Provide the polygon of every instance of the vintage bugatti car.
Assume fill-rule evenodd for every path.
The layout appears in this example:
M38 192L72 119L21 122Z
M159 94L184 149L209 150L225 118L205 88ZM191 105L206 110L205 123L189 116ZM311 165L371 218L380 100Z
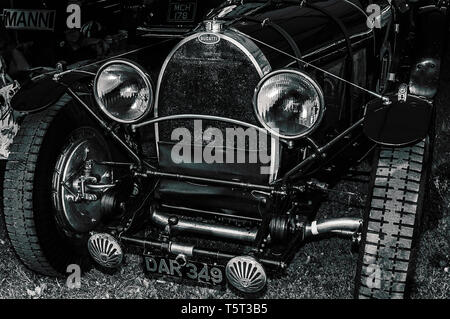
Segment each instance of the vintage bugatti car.
M30 269L45 275L64 274L68 265L77 264L87 268L94 261L100 268L119 268L126 248L139 247L143 253L146 272L215 285L226 284L245 295L263 292L268 275L284 271L300 246L310 240L335 235L348 237L360 247L354 295L359 298L400 298L405 296L418 239L433 140L434 107L433 100L437 90L443 44L447 28L446 5L443 1L403 1L327 0L281 1L227 1L210 12L205 21L182 39L169 39L102 62L75 69L51 72L24 84L12 101L13 109L27 114L13 143L4 178L3 205L8 234L18 256ZM363 219L345 216L331 219L318 219L317 212L327 193L349 170L365 159L374 158L366 210Z

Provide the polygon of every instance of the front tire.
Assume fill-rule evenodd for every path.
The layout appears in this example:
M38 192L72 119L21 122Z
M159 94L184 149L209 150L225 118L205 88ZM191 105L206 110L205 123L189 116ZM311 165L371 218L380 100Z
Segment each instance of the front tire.
M92 124L69 96L64 95L59 101L49 108L42 112L28 115L24 120L11 148L11 153L6 165L3 189L3 204L6 229L13 247L22 262L30 269L44 275L57 276L66 273L67 265L76 264L85 269L91 265L87 251L86 236L81 235L75 240L62 231L55 214L55 210L52 198L52 180L60 153L64 148L71 133L83 126Z
M423 204L428 177L430 152L430 143L427 139L409 147L383 147L379 150L375 164L371 186L369 204L365 214L356 279L355 292L355 297L363 299L369 298L390 299L404 298L408 288L408 284L414 271L414 261L418 245Z

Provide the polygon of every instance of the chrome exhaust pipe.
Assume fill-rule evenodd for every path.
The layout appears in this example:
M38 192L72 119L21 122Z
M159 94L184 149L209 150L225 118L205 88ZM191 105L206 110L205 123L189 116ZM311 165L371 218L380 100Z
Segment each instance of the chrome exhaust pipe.
M222 238L245 242L255 242L258 230L256 228L252 229L247 229L233 226L212 224L194 221L184 219L180 217L175 224L170 226L171 230L182 233L190 233L209 236L217 238ZM307 238L319 235L328 234L333 234L350 237L361 231L363 221L359 218L336 218L322 221L314 221L304 227L304 238ZM150 216L154 224L163 228L168 227L171 214L154 210Z
M305 226L305 238L326 234L337 234L342 235L351 236L361 231L362 225L362 220L359 218L337 218L333 219L319 221L314 221L310 224Z
M254 242L256 239L257 229L248 229L231 226L209 224L195 221L186 220L179 218L176 224L171 226L171 230L179 232L190 233L215 237L219 238L223 238L246 242ZM154 210L151 216L152 221L157 225L163 228L167 227L169 223L170 214L165 213Z

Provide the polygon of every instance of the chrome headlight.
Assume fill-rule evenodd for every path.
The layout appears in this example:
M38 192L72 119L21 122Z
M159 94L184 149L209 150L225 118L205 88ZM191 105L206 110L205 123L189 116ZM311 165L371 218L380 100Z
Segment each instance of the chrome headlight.
M253 102L256 115L260 123L273 135L286 139L296 139L309 134L319 125L325 110L323 93L320 87L312 78L302 71L292 70L279 70L269 74L262 79L256 88Z
M108 62L101 67L96 76L94 84L94 95L97 102L102 110L107 116L116 121L122 123L133 123L138 121L144 117L152 108L154 99L153 87L149 76L141 68L135 64L125 60L117 60Z

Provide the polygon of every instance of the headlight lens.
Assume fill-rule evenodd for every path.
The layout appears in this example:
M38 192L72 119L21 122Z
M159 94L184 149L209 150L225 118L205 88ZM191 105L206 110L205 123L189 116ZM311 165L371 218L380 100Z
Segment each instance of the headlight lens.
M296 139L304 136L312 132L320 123L325 108L323 93L319 85L309 76L301 71L293 70L280 70L271 73L261 80L256 89L254 99L254 106L256 115L261 124L271 133L276 136L287 139Z
M130 62L123 60L119 60L106 63L97 74L94 85L94 94L97 102L106 115L116 121L123 123L133 123L138 121L146 115L151 110L153 103L153 88L149 76L138 66Z

